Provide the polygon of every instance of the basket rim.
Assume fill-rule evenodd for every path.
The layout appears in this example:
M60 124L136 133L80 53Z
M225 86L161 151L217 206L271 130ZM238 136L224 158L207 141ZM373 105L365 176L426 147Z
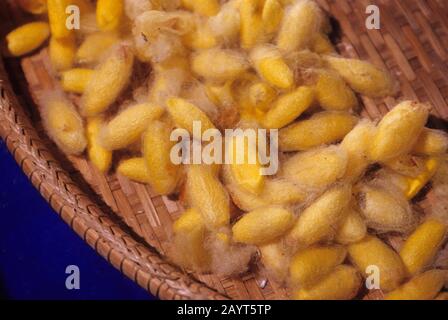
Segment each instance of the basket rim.
M74 231L101 256L122 273L158 298L165 300L176 300L229 299L229 297L220 293L182 271L177 267L166 260L151 246L135 234L114 214L104 209L98 204L74 182L69 173L53 155L39 135L22 105L17 98L4 65L4 58L0 53L0 136L24 173L39 192L46 200L54 210L70 227Z

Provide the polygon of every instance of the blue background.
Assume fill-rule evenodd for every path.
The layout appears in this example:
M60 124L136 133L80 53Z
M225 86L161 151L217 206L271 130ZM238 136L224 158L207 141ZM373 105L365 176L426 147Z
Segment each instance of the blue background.
M0 294L0 298L9 299L153 299L149 294L110 265L79 237L63 222L34 188L8 151L3 141L0 138ZM65 270L68 265L77 265L80 270L80 290L67 290L65 286L66 275Z

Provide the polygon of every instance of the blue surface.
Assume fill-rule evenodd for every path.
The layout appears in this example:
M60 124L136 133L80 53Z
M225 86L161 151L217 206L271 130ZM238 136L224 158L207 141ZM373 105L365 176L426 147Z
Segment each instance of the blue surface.
M147 292L142 289L110 265L83 241L63 222L34 188L28 180L7 150L4 142L0 139L0 272L0 298L15 299L145 299L151 299ZM68 290L64 284L68 276L65 272L67 265L75 265L79 267L80 273L80 290Z

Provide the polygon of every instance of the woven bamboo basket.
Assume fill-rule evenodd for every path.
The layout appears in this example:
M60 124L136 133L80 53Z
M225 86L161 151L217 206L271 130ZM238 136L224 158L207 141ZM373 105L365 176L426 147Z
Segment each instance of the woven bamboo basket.
M45 134L38 115L38 106L35 102L43 90L50 89L56 85L55 76L48 61L47 50L43 50L19 60L10 58L5 55L0 60L0 135L25 174L62 219L81 237L111 264L154 295L162 299L285 299L287 291L260 270L254 270L239 277L220 277L212 274L202 275L188 273L169 263L165 256L172 223L184 209L175 200L157 195L148 186L132 182L113 173L102 175L83 157L67 157L60 152ZM318 0L318 2L339 24L338 47L342 55L366 59L381 67L387 68L399 80L401 87L398 97L377 101L363 97L362 116L377 120L401 99L416 99L433 104L432 126L447 128L448 112L448 52L448 2L444 0ZM15 26L31 18L19 10L13 0L2 2L0 13L1 38ZM369 30L365 27L366 7L375 3L381 10L381 30ZM361 294L359 298L380 299L383 295L379 291ZM430 192L419 204L423 209L432 201ZM389 242L392 246L399 245L401 239L390 236Z

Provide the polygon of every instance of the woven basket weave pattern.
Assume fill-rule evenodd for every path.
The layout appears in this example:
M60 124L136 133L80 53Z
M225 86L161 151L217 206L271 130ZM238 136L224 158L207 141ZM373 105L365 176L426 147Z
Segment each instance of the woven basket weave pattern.
M279 299L286 297L286 291L258 269L237 278L188 274L171 265L162 255L166 253L172 223L182 211L182 207L176 202L156 194L150 188L111 173L106 175L101 174L82 157L64 157L53 145L43 131L32 101L37 101L42 90L50 89L57 85L48 60L47 49L21 60L5 59L5 65L0 64L0 135L26 175L59 215L90 245L113 265L144 288L163 299L223 299L227 297L242 299ZM448 70L447 66L448 30L448 2L443 0L318 0L319 4L340 23L342 38L338 47L344 56L366 59L391 71L401 86L398 97L377 101L362 96L364 106L361 115L377 120L401 99L416 99L430 102L434 107L431 114L440 119L448 120ZM18 11L13 1L8 1L7 9L0 11L1 37L16 24L23 22L24 15ZM367 30L365 26L366 6L377 3L381 10L381 30ZM370 298L380 298L382 293L373 293Z

